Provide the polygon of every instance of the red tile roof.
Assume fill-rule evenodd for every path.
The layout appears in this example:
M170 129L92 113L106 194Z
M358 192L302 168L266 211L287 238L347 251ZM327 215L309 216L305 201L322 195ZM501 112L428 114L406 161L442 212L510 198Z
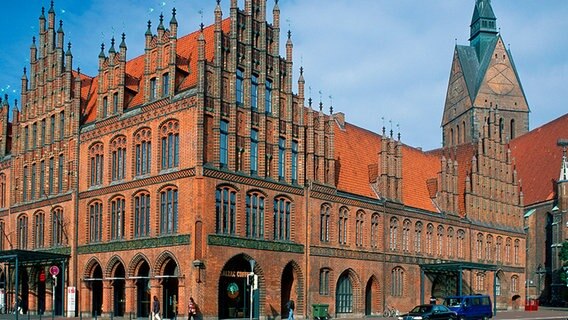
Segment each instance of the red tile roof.
M556 145L559 138L568 138L568 114L565 115L550 122L538 128L534 129L528 133L512 140L510 144L518 175L521 182L525 206L553 199L556 192L556 182L559 178L562 158L562 148Z
M378 198L371 186L369 180L369 166L377 166L381 144L381 136L375 133L345 122L344 131L336 125L334 133L337 185L339 190L367 197ZM404 145L402 149L403 164L402 173L403 201L405 205L421 209L435 212L437 211L430 198L427 183L427 179L436 178L440 167L440 162L437 156L424 153L420 150Z
M189 66L190 73L177 88L178 92L196 86L197 82L198 39L201 31L197 31L179 38L177 42L177 55L178 69L187 73ZM127 62L126 67L126 87L136 94L128 103L127 109L137 106L143 103L144 91L143 80L144 82L144 55L141 55ZM85 116L86 123L96 120L97 77L90 78L94 85L88 90L82 90L81 95L84 102L85 100L83 113ZM204 28L203 31L205 42L205 56L207 61L212 61L214 57L214 36L215 26L211 25ZM227 18L222 21L222 29L225 34L230 30L230 18Z

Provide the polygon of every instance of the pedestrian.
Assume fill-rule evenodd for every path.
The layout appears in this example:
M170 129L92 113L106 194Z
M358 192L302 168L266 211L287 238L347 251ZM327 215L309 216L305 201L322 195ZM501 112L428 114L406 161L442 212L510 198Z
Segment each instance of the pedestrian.
M160 313L160 304L158 299L157 296L154 296L153 299L152 308L153 320L161 320Z
M197 307L192 297L190 297L188 305L188 320L191 319L197 320Z
M430 299L430 304L436 304L437 301L435 297L433 296L431 296Z
M286 308L287 306L289 312L288 315L288 320L294 320L294 313L295 305L293 300L289 300L286 305Z

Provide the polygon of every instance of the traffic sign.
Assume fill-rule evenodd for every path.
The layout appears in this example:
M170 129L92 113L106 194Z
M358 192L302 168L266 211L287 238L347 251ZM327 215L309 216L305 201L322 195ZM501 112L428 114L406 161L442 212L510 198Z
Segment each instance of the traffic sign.
M50 275L51 274L52 276L56 276L59 274L59 270L60 271L58 266L54 265L49 268Z

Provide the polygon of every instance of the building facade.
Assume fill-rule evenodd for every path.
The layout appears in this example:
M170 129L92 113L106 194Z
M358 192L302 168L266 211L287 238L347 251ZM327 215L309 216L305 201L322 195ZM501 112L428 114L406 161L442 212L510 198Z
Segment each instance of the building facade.
M214 11L215 23L179 38L175 8L167 23L162 15L155 30L149 21L143 56L127 59L126 35L110 40L108 51L103 43L98 58L98 74L90 77L74 69L70 43L65 45L62 21L57 26L54 5L40 15L40 30L30 49L30 68L24 70L20 111L4 99L1 110L0 219L2 252L45 252L69 255L56 282L45 280L50 261L21 267L17 288L9 264L4 264L2 276L7 306L15 300L16 288L25 313L45 313L148 317L151 297L158 296L164 317L185 316L190 296L206 318L278 318L287 316L286 301L295 300L297 317L310 317L313 304L329 304L329 313L339 317L380 314L388 305L404 311L432 296L440 298L457 292L494 294L497 308L515 308L525 298L525 233L523 227L523 197L508 140L528 131L528 106L508 52L497 32L490 1L478 0L474 6L471 46L456 46L443 122L444 148L425 152L402 143L399 135L383 127L380 135L350 124L341 112L324 112L324 105L306 97L303 69L294 81L292 33L280 50L280 12L277 1L268 22L266 0L246 0L243 9L231 0L229 16L224 18L219 4ZM74 304L67 299L72 292L76 299ZM291 91L296 80L298 93Z

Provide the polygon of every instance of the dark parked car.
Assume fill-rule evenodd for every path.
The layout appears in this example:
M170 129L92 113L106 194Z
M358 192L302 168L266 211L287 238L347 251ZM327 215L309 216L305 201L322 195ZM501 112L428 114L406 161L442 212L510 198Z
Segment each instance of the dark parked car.
M442 305L425 304L423 305L419 305L413 308L409 313L399 316L397 320L419 320L434 319L453 320L458 319L457 313L447 308L446 306Z

